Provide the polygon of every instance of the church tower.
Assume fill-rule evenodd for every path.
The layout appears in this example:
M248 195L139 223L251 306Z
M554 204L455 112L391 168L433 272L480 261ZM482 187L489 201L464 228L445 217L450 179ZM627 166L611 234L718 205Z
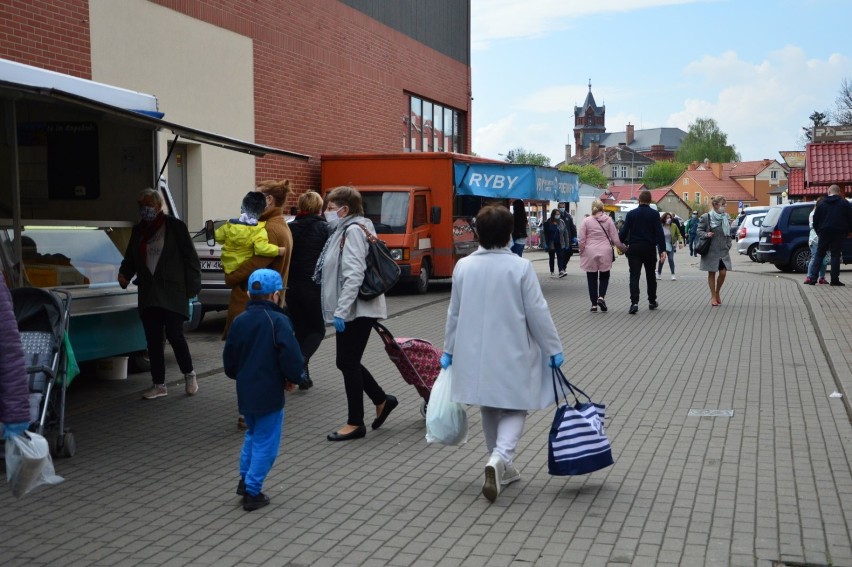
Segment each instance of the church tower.
M593 142L597 143L601 140L599 135L605 133L605 105L599 107L596 104L591 89L591 79L589 79L589 91L585 100L582 106L574 106L574 113L575 120L574 129L574 138L575 156L583 155L584 148L590 147Z

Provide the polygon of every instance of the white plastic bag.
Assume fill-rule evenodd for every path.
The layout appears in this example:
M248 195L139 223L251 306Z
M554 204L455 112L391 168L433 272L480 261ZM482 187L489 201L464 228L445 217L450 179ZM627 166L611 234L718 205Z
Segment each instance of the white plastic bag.
M18 498L28 493L35 488L43 484L57 484L64 481L63 477L56 476L50 455L48 442L44 437L32 432L26 432L21 435L14 435L6 441L5 457L6 461L7 480L10 484L13 495Z
M451 401L451 385L452 375L451 368L441 370L433 386L427 407L426 424L426 442L431 443L439 443L447 445L461 445L467 441L467 415L464 405Z

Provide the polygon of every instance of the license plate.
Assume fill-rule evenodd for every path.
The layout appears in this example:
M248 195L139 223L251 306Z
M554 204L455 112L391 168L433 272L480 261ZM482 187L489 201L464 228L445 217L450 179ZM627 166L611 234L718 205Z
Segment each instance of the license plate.
M200 264L201 266L201 270L208 271L221 271L221 262L218 260L201 260Z

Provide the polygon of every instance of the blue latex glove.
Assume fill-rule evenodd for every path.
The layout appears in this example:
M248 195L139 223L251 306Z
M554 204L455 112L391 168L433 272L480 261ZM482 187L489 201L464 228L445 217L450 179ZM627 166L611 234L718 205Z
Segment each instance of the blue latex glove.
M447 369L452 363L453 358L452 354L444 352L441 356L440 360L440 364L442 369Z
M560 368L564 361L563 353L558 353L550 357L550 362L549 366L552 368Z
M336 332L340 333L344 332L345 328L346 327L345 322L342 318L336 317L334 317L333 322L334 327L336 331Z
M30 423L26 422L20 423L4 423L4 428L3 439L11 439L15 435L22 435L27 429Z

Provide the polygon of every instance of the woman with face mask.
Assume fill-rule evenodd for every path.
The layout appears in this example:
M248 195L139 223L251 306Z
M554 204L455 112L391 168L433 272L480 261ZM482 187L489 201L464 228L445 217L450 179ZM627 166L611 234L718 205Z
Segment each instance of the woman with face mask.
M344 441L363 438L367 432L364 420L364 393L375 407L376 418L371 423L372 429L379 429L399 402L393 395L387 395L361 361L374 323L388 316L384 294L369 300L359 297L359 289L364 278L368 245L365 230L376 235L373 223L365 217L361 195L354 187L336 187L328 193L325 215L331 233L322 250L312 279L320 285L323 317L326 325L333 325L336 332L336 363L343 376L348 408L347 422L327 436L328 441Z
M543 233L549 257L550 278L554 278L558 276L554 273L554 259L556 259L557 265L559 272L558 277L563 279L567 274L566 272L565 247L570 246L570 242L565 224L561 219L561 213L555 208L551 213L550 217L543 227Z
M722 304L720 292L726 277L727 270L732 269L732 265L729 250L731 246L730 229L730 220L726 211L726 199L720 194L711 199L712 209L701 217L698 222L697 233L699 239L710 238L711 242L709 251L701 257L699 269L708 272L708 285L711 295L710 302L711 306L718 306Z
M682 248L683 244L683 238L677 225L673 221L671 213L666 212L661 215L661 222L665 238L665 242L668 262L671 272L671 280L673 281L677 279L675 272L674 256L676 249ZM658 263L656 279L662 279L662 269L665 262L661 261Z
M156 189L145 189L138 196L140 222L134 226L117 278L120 286L125 289L132 280L138 287L138 307L144 330L150 359L153 385L141 395L145 399L154 399L168 395L165 380L164 333L173 350L185 383L185 394L194 396L198 388L192 360L183 331L183 324L189 317L189 299L197 295L201 287L200 263L185 223L164 213L162 196Z

